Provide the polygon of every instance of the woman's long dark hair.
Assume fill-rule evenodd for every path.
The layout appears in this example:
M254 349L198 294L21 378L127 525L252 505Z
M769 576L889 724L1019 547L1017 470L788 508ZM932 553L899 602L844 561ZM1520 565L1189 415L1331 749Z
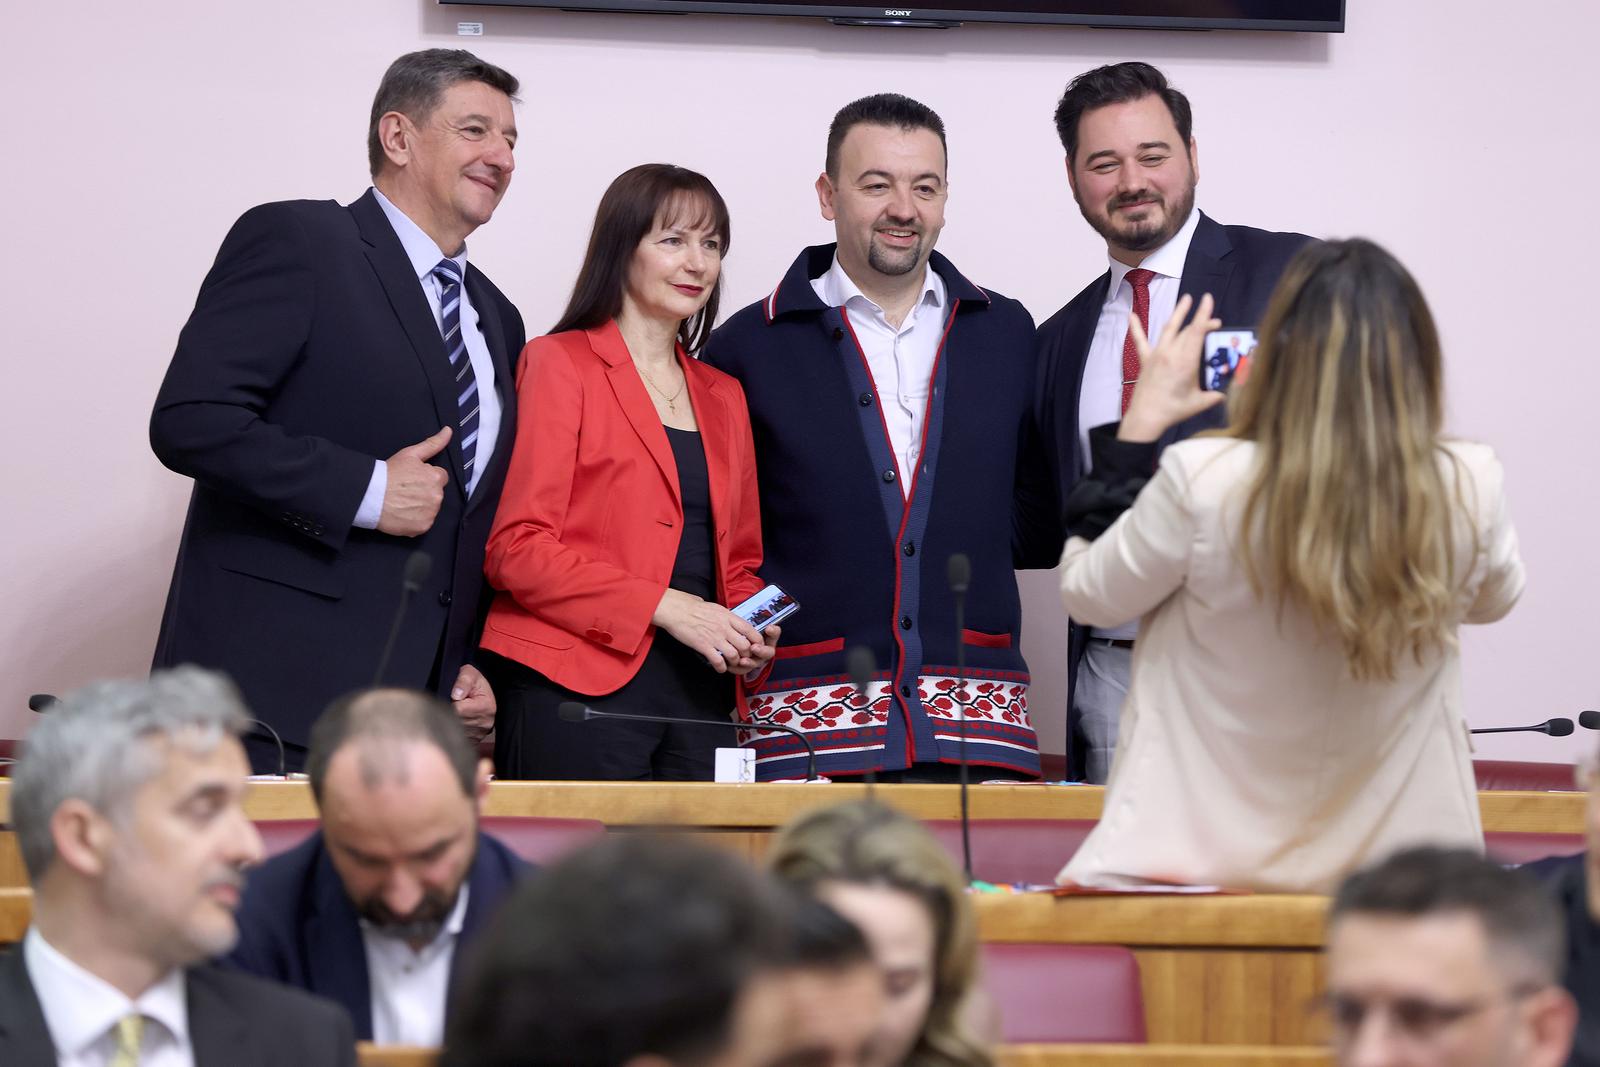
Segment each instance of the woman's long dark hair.
M725 256L731 241L728 207L712 183L699 173L671 164L644 164L629 169L613 181L600 200L585 257L566 310L550 332L595 328L617 317L622 310L628 270L640 241L659 223L712 230L719 239ZM681 324L677 338L687 352L695 353L706 343L717 316L722 278L720 272L704 308Z

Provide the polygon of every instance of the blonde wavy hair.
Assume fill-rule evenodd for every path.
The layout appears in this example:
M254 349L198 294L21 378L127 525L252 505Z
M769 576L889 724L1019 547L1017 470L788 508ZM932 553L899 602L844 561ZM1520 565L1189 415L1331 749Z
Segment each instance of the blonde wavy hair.
M906 1067L992 1067L994 1061L983 1042L969 1034L962 1019L963 1008L976 979L978 963L977 927L961 874L930 832L910 816L871 802L853 802L808 813L788 825L775 839L767 862L776 876L812 894L825 882L886 886L909 894L925 905L934 929L933 992L923 1031L905 1062Z
M1453 466L1455 490L1446 484L1447 451L1442 447L1442 356L1434 321L1414 279L1393 256L1369 240L1355 239L1308 245L1290 261L1266 311L1248 377L1232 392L1228 436L1253 441L1260 457L1243 509L1241 553L1256 594L1296 605L1340 644L1353 677L1364 680L1392 680L1403 653L1420 662L1426 653L1452 644L1457 613L1454 532L1463 480Z

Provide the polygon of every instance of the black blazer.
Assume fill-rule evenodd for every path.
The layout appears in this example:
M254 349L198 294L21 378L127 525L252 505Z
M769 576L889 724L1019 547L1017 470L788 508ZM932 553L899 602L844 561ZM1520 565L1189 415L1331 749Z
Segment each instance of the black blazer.
M221 960L224 965L326 997L342 1006L352 1021L358 1040L372 1041L371 986L358 915L331 863L320 830L296 847L277 856L250 873L237 918L241 937L233 951ZM468 946L518 880L532 868L494 838L480 832L476 853L466 881L469 892L462 930L451 962L450 995L454 994Z
M1064 501L1089 464L1080 447L1079 402L1086 361L1110 282L1109 269L1037 329L1037 421L1051 469L1054 514L1060 518ZM1215 301L1214 315L1227 327L1255 328L1282 273L1294 253L1314 239L1303 234L1271 232L1248 227L1220 225L1202 213L1185 261L1179 292L1197 298L1209 292ZM1069 630L1068 738L1069 774L1082 773L1082 766L1072 759L1071 695L1087 631L1073 624ZM1161 440L1162 446L1225 423L1225 408L1213 408L1172 428ZM1032 560L1032 566L1052 566L1058 562L1066 536L1064 520L1054 531L1050 548L1054 558Z
M465 281L492 357L504 416L493 456L470 500L464 493L454 381L437 325L397 235L370 191L347 208L331 201L282 202L252 208L232 228L205 280L156 400L150 427L151 446L166 467L196 480L154 657L156 668L191 662L231 673L251 707L292 742L305 743L313 719L334 696L371 683L400 593L406 558L419 548L432 558L431 574L409 606L385 683L446 692L475 647L487 599L482 570L484 547L504 478L517 417L512 365L526 338L518 311L479 271L470 265ZM458 432L435 462L451 476L433 528L418 538L394 537L350 525L378 461L448 425Z
M187 1008L196 1067L352 1067L357 1063L351 1027L343 1012L323 999L250 976L199 965L186 971ZM0 1063L31 1067L55 1067L55 1049L19 945L0 957Z

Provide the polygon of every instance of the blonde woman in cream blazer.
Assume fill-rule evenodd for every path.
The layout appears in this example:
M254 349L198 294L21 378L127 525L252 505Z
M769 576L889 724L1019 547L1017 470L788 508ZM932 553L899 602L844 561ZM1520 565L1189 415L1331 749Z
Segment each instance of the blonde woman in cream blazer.
M1346 621L1349 637L1291 593L1281 604L1271 581L1259 592L1245 561L1262 542L1242 535L1246 499L1270 448L1282 455L1347 456L1303 439L1318 428L1314 410L1274 415L1267 402L1324 404L1320 416L1335 426L1342 417L1335 401L1310 395L1348 387L1365 370L1411 396L1438 426L1437 340L1421 296L1400 264L1366 241L1308 247L1291 265L1263 325L1263 339L1249 383L1234 400L1231 436L1191 439L1166 448L1143 490L1164 428L1218 401L1196 385L1201 335L1218 326L1204 298L1192 323L1180 330L1183 306L1153 352L1145 345L1141 382L1121 426L1093 431L1094 472L1067 505L1074 532L1062 558L1062 601L1074 621L1101 627L1142 619L1101 821L1059 876L1061 882L1105 886L1151 881L1220 885L1278 892L1330 892L1349 870L1410 843L1483 847L1461 684L1456 625L1494 621L1509 612L1523 588L1524 574L1503 494L1501 466L1488 446L1437 440L1436 429L1420 433L1446 503L1434 571L1449 578L1432 600L1434 641L1375 643L1373 634L1396 633L1396 609ZM1323 335L1360 339L1362 322L1388 313L1408 329L1367 331L1368 343L1416 334L1418 352L1309 352ZM1316 374L1318 358L1343 359L1341 385L1288 393L1287 373ZM1347 307L1328 294L1348 293L1356 275L1370 291ZM1379 434L1369 462L1392 465ZM1315 503L1301 521L1318 521ZM1299 536L1290 519L1287 545ZM1385 419L1381 391L1374 410Z

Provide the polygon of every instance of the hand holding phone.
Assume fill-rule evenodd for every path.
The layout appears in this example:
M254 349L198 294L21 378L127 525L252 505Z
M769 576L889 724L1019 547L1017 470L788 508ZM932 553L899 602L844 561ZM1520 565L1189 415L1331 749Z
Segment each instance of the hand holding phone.
M1234 381L1242 381L1248 376L1252 353L1258 343L1254 329L1242 328L1226 328L1206 332L1200 369L1200 389L1224 393Z

